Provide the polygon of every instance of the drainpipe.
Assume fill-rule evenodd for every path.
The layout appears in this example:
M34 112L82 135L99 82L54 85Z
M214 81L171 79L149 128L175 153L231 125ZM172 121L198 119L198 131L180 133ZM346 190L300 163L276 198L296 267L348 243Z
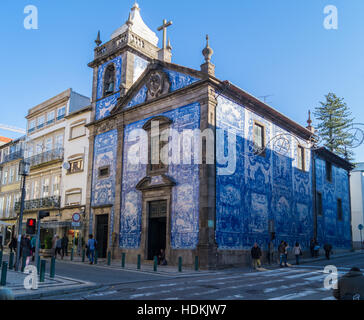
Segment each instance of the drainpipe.
M317 201L316 182L316 165L314 152L311 148L311 160L312 166L311 164L312 170L312 183L313 203L313 220L314 218L313 224L314 230L313 235L316 240L317 238Z

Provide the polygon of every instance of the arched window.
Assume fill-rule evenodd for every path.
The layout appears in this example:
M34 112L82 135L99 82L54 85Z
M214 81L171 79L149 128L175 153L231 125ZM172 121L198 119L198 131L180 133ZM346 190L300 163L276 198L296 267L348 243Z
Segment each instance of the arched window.
M104 77L104 96L110 94L114 92L115 88L115 67L113 63L111 63L106 69Z

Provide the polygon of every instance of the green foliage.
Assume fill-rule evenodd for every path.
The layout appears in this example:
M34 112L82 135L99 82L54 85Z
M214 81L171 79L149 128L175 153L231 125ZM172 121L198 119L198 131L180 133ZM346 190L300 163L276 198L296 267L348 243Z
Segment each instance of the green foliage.
M352 141L352 137L349 130L353 123L354 118L351 118L351 113L343 98L338 98L334 93L330 93L325 96L326 100L325 102L320 102L321 106L315 108L314 115L319 122L317 126L317 130L319 135L322 140L323 144L326 148L340 156L349 160L353 160Z

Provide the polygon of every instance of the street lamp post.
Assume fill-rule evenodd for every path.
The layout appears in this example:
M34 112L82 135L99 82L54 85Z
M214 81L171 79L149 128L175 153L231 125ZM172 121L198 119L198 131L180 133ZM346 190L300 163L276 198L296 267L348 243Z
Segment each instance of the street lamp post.
M21 160L19 164L19 174L23 177L22 180L22 190L21 195L20 212L18 226L18 236L16 258L16 262L15 269L17 272L19 268L20 256L20 248L21 244L22 228L23 213L24 209L24 204L26 192L25 188L26 182L27 175L28 177L30 164L24 160Z

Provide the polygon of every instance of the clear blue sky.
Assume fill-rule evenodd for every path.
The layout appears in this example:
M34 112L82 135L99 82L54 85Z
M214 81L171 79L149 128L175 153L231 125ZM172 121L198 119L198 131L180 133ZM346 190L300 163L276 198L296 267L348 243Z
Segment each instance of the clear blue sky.
M155 31L165 17L175 22L169 29L173 50L173 62L179 64L198 69L204 60L200 51L204 48L206 34L210 34L210 43L215 52L213 62L216 66L216 76L223 80L229 80L257 97L272 94L268 99L269 104L299 123L306 125L308 108L313 110L329 91L334 92L345 99L358 123L364 121L364 0L228 0L224 1L186 0L182 1L160 0L138 0L142 16L147 25ZM86 66L93 58L94 40L99 29L103 41L110 39L112 32L124 23L134 0L51 0L2 0L0 11L0 34L1 48L0 53L1 123L25 128L26 123L24 118L28 109L70 87L82 94L91 96L92 71ZM37 6L39 13L39 30L25 30L23 23L25 16L24 7L30 4ZM324 15L323 10L326 5L335 5L338 9L338 30L327 30L323 27ZM356 161L364 161L364 146L356 150ZM0 130L0 134L14 138L19 135ZM158 34L161 41L162 35Z

